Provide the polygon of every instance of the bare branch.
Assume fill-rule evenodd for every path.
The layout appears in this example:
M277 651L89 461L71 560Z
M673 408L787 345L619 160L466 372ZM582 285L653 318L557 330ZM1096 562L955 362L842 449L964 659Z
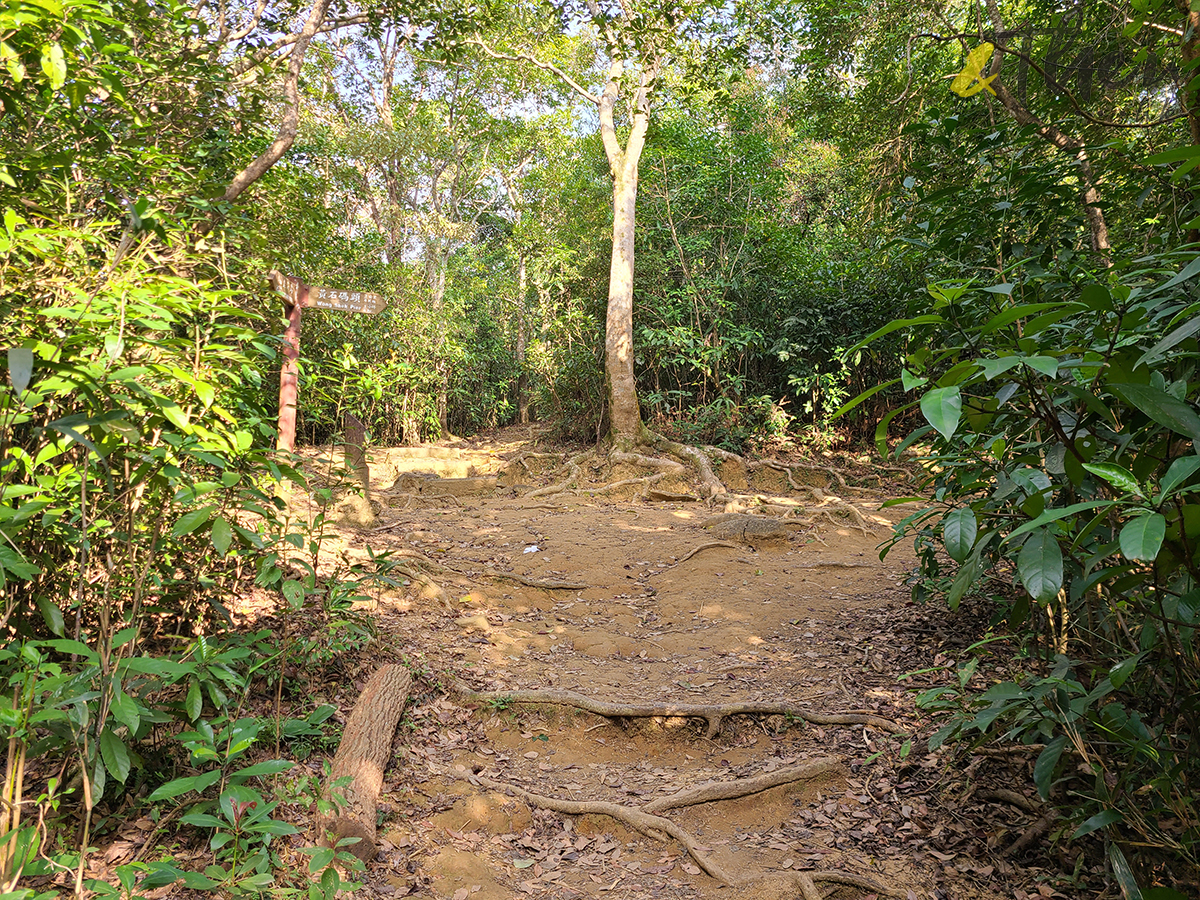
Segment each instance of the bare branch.
M493 59L514 62L527 62L537 67L554 74L562 80L573 90L582 97L592 103L597 105L602 101L581 85L567 73L554 64L543 61L529 54L524 53L512 54L499 52L495 50L478 37L467 39L464 43L480 48L486 55Z

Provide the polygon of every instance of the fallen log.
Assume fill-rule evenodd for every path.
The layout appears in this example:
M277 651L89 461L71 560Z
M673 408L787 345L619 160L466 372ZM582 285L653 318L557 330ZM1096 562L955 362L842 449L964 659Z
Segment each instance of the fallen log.
M407 700L412 680L410 672L402 665L384 665L373 674L359 698L348 720L332 766L329 794L343 796L344 803L339 802L335 814L318 816L318 830L331 847L346 839L359 839L345 848L367 863L378 854L376 831L376 809L383 782L383 774L391 755L392 740ZM333 787L342 778L351 779L345 787Z

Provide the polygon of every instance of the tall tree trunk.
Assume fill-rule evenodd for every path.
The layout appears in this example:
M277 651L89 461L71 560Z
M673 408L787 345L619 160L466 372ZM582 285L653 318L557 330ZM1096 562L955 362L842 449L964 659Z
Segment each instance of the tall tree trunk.
M602 136L613 179L613 229L606 325L605 364L608 385L611 434L615 440L639 442L645 430L640 415L634 369L633 310L634 242L639 160L644 147L649 118L649 89L656 74L656 65L643 68L635 100L632 127L624 149L618 143L614 119L614 110L624 66L618 58L610 67L609 78L598 105Z

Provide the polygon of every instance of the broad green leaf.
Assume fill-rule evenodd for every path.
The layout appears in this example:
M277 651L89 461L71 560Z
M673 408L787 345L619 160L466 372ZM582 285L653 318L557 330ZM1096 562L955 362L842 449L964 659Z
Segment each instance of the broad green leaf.
M1152 561L1157 555L1162 545L1166 529L1166 519L1159 512L1135 517L1121 529L1119 540L1122 553L1127 559L1141 561Z
M198 775L175 779L161 786L150 794L148 798L150 802L166 799L170 799L192 791L199 793L220 780L222 773L219 769Z
M1072 840L1084 836L1111 824L1124 821L1124 815L1114 809L1108 809L1094 815L1080 825L1072 835Z
M1131 867L1117 842L1113 841L1108 843L1108 855L1111 868L1125 900L1144 900L1143 896Z
M1167 281L1144 292L1143 296L1150 296L1171 288L1200 274L1200 256L1190 262L1183 270ZM1189 161L1193 166L1200 161L1200 154Z
M957 386L930 390L920 401L920 407L927 422L948 440L954 435L961 417L962 405L961 393Z
M131 763L127 749L121 739L116 736L110 728L106 727L101 734L100 741L100 747L105 766L110 774L114 776L119 782L124 783L130 771Z
M1002 543L1006 543L1020 536L1052 522L1085 511L1102 508L1113 505L1116 501L1108 500L1098 500L1075 504L1065 507L1048 509L1034 519L1017 528L1008 535Z
M32 350L24 347L14 347L7 350L7 360L10 380L14 390L18 397L23 394L30 382L34 363L34 356Z
M210 534L210 539L214 547L222 556L226 555L231 544L232 534L232 530L228 521L223 516L217 516L212 523Z
M0 42L0 57L4 62L8 72L13 81L19 84L26 77L26 70L16 50L6 42Z
M1023 362L1028 366L1050 378L1057 377L1059 362L1057 358L1046 356L1035 356L1024 358Z
M1145 363L1151 363L1156 362L1164 357L1166 352L1193 335L1200 330L1200 315L1175 329L1139 358L1134 365L1134 369Z
M192 679L185 700L184 711L190 721L194 722L199 719L202 710L203 700L199 683L196 679Z
M136 702L127 694L118 688L114 693L111 704L111 710L114 718L129 729L131 736L139 728L140 718Z
M901 369L901 381L902 387L905 392L912 390L927 383L928 378L920 377L911 372L907 368Z
M1177 487L1193 475L1200 467L1200 455L1193 455L1175 459L1163 477L1160 487L1164 496L1170 495Z
M954 561L961 564L966 560L974 544L977 533L977 519L974 511L969 506L950 511L943 519L943 538L946 550Z
M305 586L301 582L294 580L287 580L282 584L281 589L290 606L294 609L299 609L303 604L306 594Z
M1200 145L1190 145L1192 146L1179 147L1152 155L1145 159L1146 164L1153 165L1175 162L1200 157Z
M172 536L179 537L190 534L209 521L215 508L213 505L208 505L189 512L180 517L172 529Z
M1040 754L1034 766L1033 780L1043 801L1048 798L1054 772L1067 741L1066 735L1062 735L1049 742Z
M935 315L922 315L910 319L894 320L888 324L883 326L847 350L842 358L848 358L850 354L868 345L877 339L898 330L910 327L927 324L934 325L943 325L948 324L943 317Z
M62 46L56 41L43 47L41 58L41 68L55 91L62 88L66 80L67 68Z
M63 615L58 606L45 596L39 596L35 601L47 626L53 634L60 637L65 634L65 624Z
M1135 476L1122 466L1109 463L1085 463L1082 468L1100 477L1125 493L1140 496L1144 496L1142 489Z
M1120 689L1130 676L1136 669L1138 664L1144 655L1140 653L1121 661L1110 668L1109 679L1114 688Z
M1056 597L1063 584L1063 557L1057 540L1047 527L1035 531L1027 538L1018 555L1017 562L1017 570L1023 584L1032 598L1041 603L1048 603Z
M1194 440L1200 440L1200 418L1189 404L1180 400L1160 389L1145 385L1122 383L1107 386L1131 405L1147 414L1152 420Z

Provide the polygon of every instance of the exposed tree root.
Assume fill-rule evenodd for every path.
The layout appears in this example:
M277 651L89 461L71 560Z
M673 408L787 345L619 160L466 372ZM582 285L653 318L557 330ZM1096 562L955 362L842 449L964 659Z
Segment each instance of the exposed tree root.
M710 499L726 493L725 485L715 475L708 455L699 448L675 442L655 433L648 432L653 447L661 452L666 452L691 465L698 473L700 484L700 496L705 499Z
M974 795L981 800L994 801L1008 803L1033 814L1043 813L1045 807L1026 796L1013 790L1003 789L980 790Z
M668 819L608 801L578 801L555 798L533 793L517 786L478 775L456 772L446 772L442 774L472 782L489 789L507 793L540 808L571 815L607 815L656 840L665 840L668 836L678 841L701 868L716 880L728 885L738 884L737 880L699 850L698 844L690 834Z
M625 479L592 488L579 488L569 489L569 492L578 495L592 495L603 494L624 487L635 485L643 485L643 496L650 486L659 482L665 477L665 473L659 472L653 475L637 478Z
M700 545L694 548L674 563L672 567L680 565L699 553L708 549L723 548L727 548L737 550L741 549L737 545L724 541L712 541Z
M682 790L672 796L653 801L640 808L646 812L656 814L670 810L720 800L739 798L791 783L811 780L819 776L842 768L841 760L831 757L822 757L802 764L748 778L725 782L710 782L695 788Z
M700 498L692 494L683 494L657 490L648 490L645 497L649 500L668 502L697 502Z
M580 464L595 453L589 450L565 461L562 467L554 473L558 475L564 468L567 472L567 478L555 484L529 492L526 497L532 499L560 493L576 485L581 474Z
M583 590L589 588L590 584L553 579L539 579L512 573L489 572L487 577L495 579L510 580L531 587L552 590Z
M422 572L413 567L401 565L396 567L395 571L421 586L421 595L437 601L446 608L450 606L450 597L443 588Z
M609 461L613 464L624 464L659 470L664 474L679 476L683 475L687 470L683 464L675 460L652 457L637 453L614 450L609 453Z
M627 704L592 698L570 691L546 690L526 690L477 692L456 683L453 689L464 699L483 703L494 701L569 706L609 718L687 717L704 719L708 725L706 736L710 739L719 734L724 717L736 715L787 715L816 725L868 725L894 734L906 731L903 726L869 712L855 711L819 713L782 702L762 701L738 701L721 704Z
M702 870L721 883L732 887L750 887L761 882L783 880L790 884L796 884L805 900L823 900L815 886L817 882L842 884L888 896L902 896L899 892L868 878L844 872L823 870L789 873L782 875L737 877L728 872L700 850L698 842L685 830L666 818L652 813L653 803L639 809L607 801L568 800L537 794L515 785L464 771L441 771L434 769L440 774L466 781L488 789L506 793L537 807L569 815L606 815L655 840L676 839ZM752 778L742 782L743 791L696 800L696 803L745 796L778 785L765 783L756 790L747 789ZM817 768L806 776L802 775L792 781L821 774L827 769L818 765L826 761L820 760L813 763Z

